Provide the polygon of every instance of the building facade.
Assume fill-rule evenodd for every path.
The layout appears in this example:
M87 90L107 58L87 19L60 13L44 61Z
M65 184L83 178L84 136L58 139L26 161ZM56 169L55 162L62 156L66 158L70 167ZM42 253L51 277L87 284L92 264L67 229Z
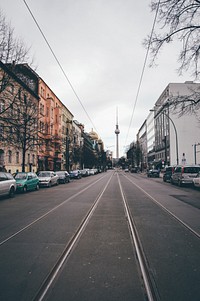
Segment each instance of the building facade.
M66 170L79 169L85 166L89 167L98 166L102 160L103 144L101 140L96 141L89 134L85 133L83 124L73 120L74 116L39 75L26 64L9 64L5 65L0 62L0 84L1 88L0 93L0 170L6 170L12 173L19 171L32 171L36 172L40 170Z
M175 109L174 102L178 99L183 99L183 97L190 97L195 91L200 93L200 84L189 82L183 83L170 83L163 92L155 104L153 111L154 111L155 133L155 162L161 165L192 164L196 163L200 164L200 157L198 152L196 152L196 161L194 154L194 146L199 144L200 136L200 125L198 117L199 116L198 112L189 114L181 114Z
M200 83L186 82L184 83L170 83L163 91L140 128L137 134L136 140L139 145L138 147L142 154L140 160L140 166L144 169L157 168L161 169L168 165L175 165L196 164L200 164L200 110L196 108L187 112L179 110L181 105L183 110L192 100L199 99L200 91ZM127 153L130 158L136 156L132 153L137 151L137 147L130 147ZM137 145L137 143L133 143L133 145Z
M20 69L17 69L18 75L16 72L15 65L5 65L0 61L0 83L1 87L0 100L0 169L9 171L10 173L14 173L18 171L37 171L38 139L38 120L39 98L37 94L38 83L38 79L37 75L24 65L20 65Z

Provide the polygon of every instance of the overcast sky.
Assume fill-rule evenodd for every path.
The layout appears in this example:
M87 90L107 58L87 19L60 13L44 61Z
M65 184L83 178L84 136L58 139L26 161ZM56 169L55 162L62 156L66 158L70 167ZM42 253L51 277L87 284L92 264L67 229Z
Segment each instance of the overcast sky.
M136 134L148 115L150 110L166 86L171 82L184 82L191 79L188 73L180 77L177 73L177 58L180 44L167 45L157 60L158 67L154 68L148 68L149 59L146 66L130 129L129 127L145 57L146 51L142 44L145 37L151 32L154 16L150 10L150 0L60 0L56 1L50 0L30 0L26 1L68 77L84 107L88 114L86 114L68 83L32 18L23 0L1 0L0 7L7 19L15 30L15 36L21 37L26 45L31 47L31 52L34 56L34 63L37 67L36 71L39 75L73 114L75 119L84 124L86 132L90 132L93 127L104 143L105 149L109 149L115 153L116 138L114 133L116 124L116 108L118 107L120 157L124 154L125 147L136 140Z

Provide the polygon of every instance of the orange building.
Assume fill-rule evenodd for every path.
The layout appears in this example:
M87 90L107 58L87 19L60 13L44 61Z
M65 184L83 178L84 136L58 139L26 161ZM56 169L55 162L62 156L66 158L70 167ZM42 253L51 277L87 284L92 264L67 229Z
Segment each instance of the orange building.
M61 170L62 155L61 150L62 152L62 124L61 120L62 116L62 108L63 104L45 82L40 78L39 81L39 91L38 93L40 98L39 105L39 132L38 134L40 138L40 144L38 154L38 170Z

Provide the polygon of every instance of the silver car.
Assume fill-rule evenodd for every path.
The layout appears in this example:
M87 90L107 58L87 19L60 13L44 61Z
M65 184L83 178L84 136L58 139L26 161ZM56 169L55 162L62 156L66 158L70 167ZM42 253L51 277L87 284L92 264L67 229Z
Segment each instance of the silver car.
M193 180L197 175L200 170L200 166L198 165L187 165L185 166L176 166L173 173L172 174L171 179L171 183L173 184L177 184L180 186L184 185L185 184L193 184Z
M39 186L42 187L50 187L54 185L58 185L59 183L59 178L57 174L55 172L51 171L40 171L38 174L39 182Z
M4 172L0 172L0 196L7 195L11 197L13 197L16 191L16 182L12 175L9 173Z
M195 176L197 177L193 178L193 183L194 187L199 188L200 188L200 170L199 173Z

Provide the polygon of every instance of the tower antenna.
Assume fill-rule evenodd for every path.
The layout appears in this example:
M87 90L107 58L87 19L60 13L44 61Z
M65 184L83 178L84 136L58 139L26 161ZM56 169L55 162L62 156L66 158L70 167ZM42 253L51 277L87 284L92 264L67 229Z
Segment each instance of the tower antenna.
M116 137L116 159L119 159L119 142L118 138L119 140L118 136L120 132L118 124L118 106L116 109L116 127L115 131Z

